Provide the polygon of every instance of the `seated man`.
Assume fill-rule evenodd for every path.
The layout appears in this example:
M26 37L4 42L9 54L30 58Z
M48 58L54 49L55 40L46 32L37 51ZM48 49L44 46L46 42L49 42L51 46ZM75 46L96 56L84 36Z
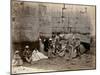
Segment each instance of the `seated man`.
M12 63L14 66L19 66L23 64L23 62L19 54L19 52L20 51L16 50L14 56Z
M26 62L28 62L28 60L31 56L32 53L31 52L28 45L26 45L24 50L23 53L23 57Z

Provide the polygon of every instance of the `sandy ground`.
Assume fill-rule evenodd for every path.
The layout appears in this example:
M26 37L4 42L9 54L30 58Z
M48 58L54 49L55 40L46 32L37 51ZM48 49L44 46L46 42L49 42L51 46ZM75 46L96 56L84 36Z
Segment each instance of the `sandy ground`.
M50 59L46 59L40 60L36 62L34 62L34 64L25 63L21 66L15 66L17 67L13 66L12 67L12 74L21 73L27 73L42 72L47 72L56 71L60 71L67 70L65 71L72 70L77 70L82 69L80 70L85 69L95 69L95 55L89 54L84 54L80 56L82 57L80 58L75 58L70 61L66 60L64 59L66 58L61 57L57 57Z

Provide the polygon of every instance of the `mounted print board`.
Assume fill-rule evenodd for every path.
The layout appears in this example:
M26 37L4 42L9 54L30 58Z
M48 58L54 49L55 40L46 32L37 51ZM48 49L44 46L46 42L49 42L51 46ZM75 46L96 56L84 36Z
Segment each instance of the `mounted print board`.
M94 5L86 5L76 4L56 3L43 2L25 1L15 0L11 0L11 74L24 74L33 73L52 72L66 71L85 70L91 70L96 69L96 6Z

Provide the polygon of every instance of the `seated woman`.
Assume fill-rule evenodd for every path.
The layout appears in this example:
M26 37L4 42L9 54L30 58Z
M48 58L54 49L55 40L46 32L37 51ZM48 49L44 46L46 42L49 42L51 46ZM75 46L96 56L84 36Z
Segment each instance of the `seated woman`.
M19 54L19 51L17 50L16 49L13 60L12 62L13 66L20 66L24 63L23 62Z

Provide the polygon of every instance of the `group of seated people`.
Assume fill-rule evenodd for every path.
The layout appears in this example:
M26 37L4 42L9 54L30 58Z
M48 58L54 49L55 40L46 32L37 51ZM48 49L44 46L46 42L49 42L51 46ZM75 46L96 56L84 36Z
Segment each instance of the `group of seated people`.
M13 66L18 66L23 65L23 62L26 61L28 63L32 64L36 61L43 59L47 59L48 57L44 55L44 54L40 52L35 48L32 52L29 50L29 46L27 46L29 45L25 46L25 48L22 54L20 56L20 51L18 50L15 51L14 56L12 62Z
M72 60L73 58L80 57L81 56L80 47L80 37L76 37L75 34L67 34L63 35L57 34L59 35L54 35L51 37L42 39L41 37L40 42L41 40L40 48L41 46L43 47L39 49L43 50L42 49L46 51L47 51L47 55L49 59L51 59L55 57L64 57L65 59Z
M68 55L69 53L69 58L72 59L73 57L80 56L80 38L78 37L74 37L76 36L72 34L72 36L70 36L70 37L66 39L64 36L64 35L60 37L60 35L55 35L54 37L50 38L49 37L49 42L48 53L48 57L53 57L54 55L61 56L65 56L67 54Z
M72 38L66 39L63 38L62 40L59 35L55 35L57 36L48 39L48 41L47 43L45 38L44 42L43 39L40 40L41 42L40 46L41 44L42 48L39 48L44 50L45 48L46 47L47 51L48 49L47 53L47 56L46 56L41 52L37 50L39 49L36 48L33 50L32 51L30 50L28 45L26 45L24 50L21 55L21 57L18 50L15 51L13 63L15 65L22 65L24 60L29 63L33 64L34 62L39 60L44 59L52 58L58 56L66 56L66 55L68 56L64 58L69 58L71 61L73 57L80 56L80 39L73 36ZM45 45L45 41L46 42L46 46Z

